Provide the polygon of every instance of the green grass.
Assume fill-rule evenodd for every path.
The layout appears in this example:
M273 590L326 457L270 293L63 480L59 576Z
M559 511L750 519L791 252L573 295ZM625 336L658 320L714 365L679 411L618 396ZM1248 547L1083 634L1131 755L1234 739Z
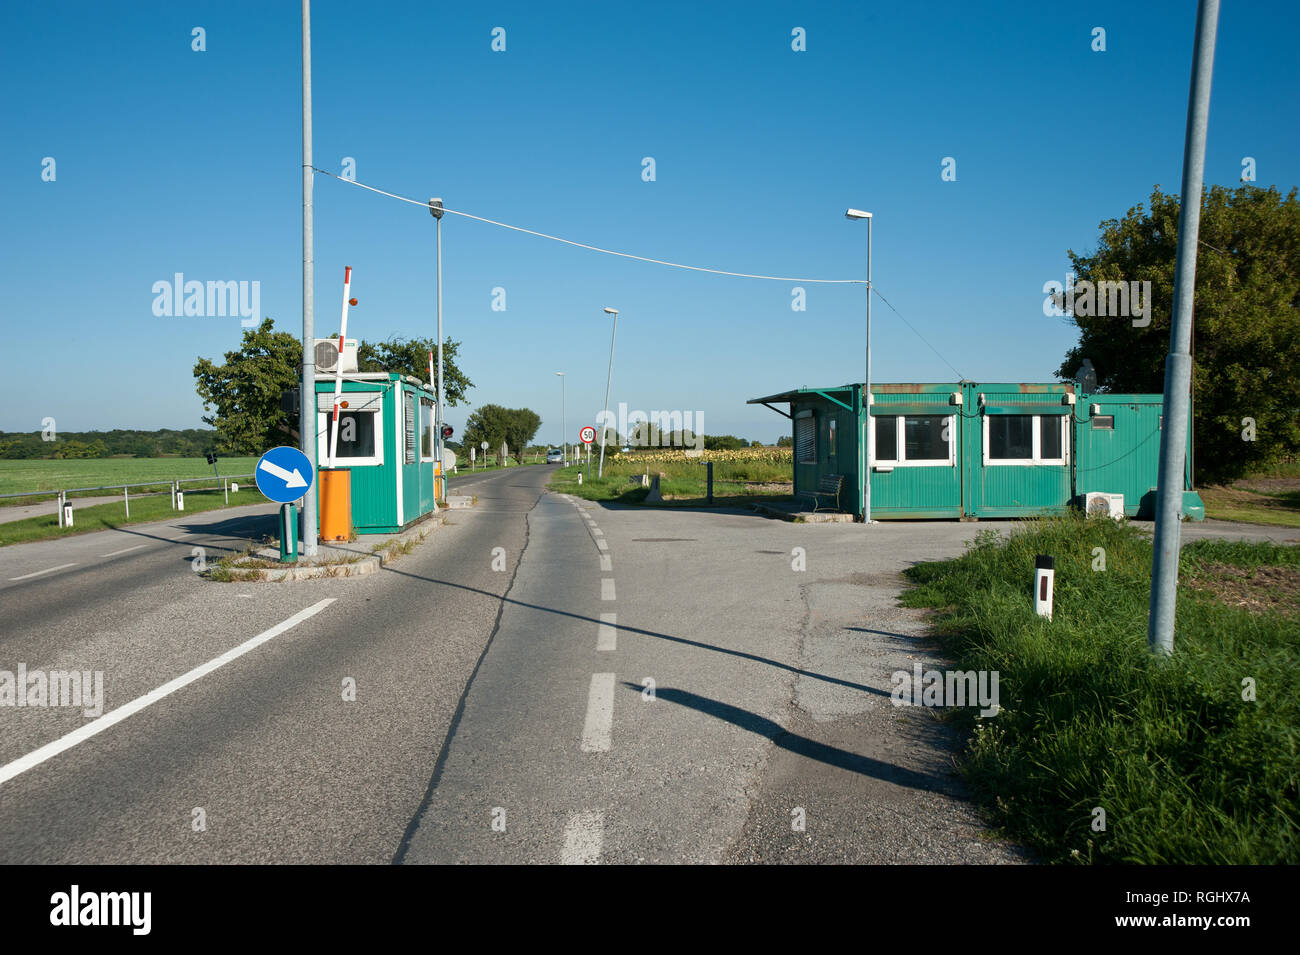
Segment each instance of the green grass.
M170 495L134 498L130 502L130 520L126 519L122 502L74 508L74 523L72 528L59 528L56 514L0 523L0 546L116 528L124 525L159 521L225 507L224 496L220 491L186 491L184 496L185 512L172 510ZM250 484L229 495L231 507L267 503L266 498Z
M661 473L660 492L666 500L661 506L688 506L701 504L707 495L706 467L701 463L641 463L633 456L623 455L616 461L606 459L603 478L596 478L597 466L593 461L590 480L586 476L586 465L558 469L547 485L553 490L594 501L615 501L628 504L642 504L650 489L628 481L633 476ZM756 486L760 483L790 482L789 469L763 462L716 462L714 468L714 503L740 505L759 500L790 499L790 490ZM583 484L577 483L580 470L583 475Z
M1300 549L1277 545L1199 541L1183 548L1174 656L1163 660L1149 654L1145 645L1152 547L1149 538L1122 524L1071 517L1028 523L1004 543L995 532L983 532L961 559L917 565L906 572L916 586L903 595L906 605L935 608L937 626L958 668L999 671L1002 710L996 718L976 721L968 710L953 715L975 727L960 768L999 826L1052 861L1170 864L1300 863L1300 698L1300 649L1296 639L1300 619L1271 612L1256 614L1224 604L1185 579L1214 565L1300 568ZM1050 623L1032 612L1033 557L1041 552L1056 557L1055 617ZM1105 832L1091 829L1094 806L1106 810ZM1243 678L1255 680L1257 701L1243 701ZM1105 551L1105 571L1093 570L1098 547Z
M1202 487L1197 490L1205 505L1206 516L1211 519L1300 528L1300 490L1268 489L1254 488L1241 484L1230 487Z
M213 477L213 467L203 458L178 458L119 458L76 460L0 460L0 494L63 489L158 481L164 490L173 479ZM218 468L222 474L252 475L258 457L231 457L219 459ZM31 499L0 500L0 504L31 503ZM111 492L89 492L83 496L103 495Z

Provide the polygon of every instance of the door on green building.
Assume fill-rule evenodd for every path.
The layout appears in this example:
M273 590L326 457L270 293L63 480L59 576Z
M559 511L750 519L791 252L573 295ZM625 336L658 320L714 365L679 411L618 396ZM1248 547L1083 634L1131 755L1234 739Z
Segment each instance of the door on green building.
M959 419L956 413L945 408L942 413L913 413L904 408L881 404L872 406L870 419L873 425L869 440L872 517L885 518L940 518L961 516L961 473L958 465ZM930 412L940 409L926 408Z
M986 407L976 423L980 428L980 456L970 462L976 472L971 483L976 496L972 513L985 517L1008 517L1061 512L1068 506L1071 493L1070 467L1071 451L1070 406L1044 405L1040 407L1004 408Z

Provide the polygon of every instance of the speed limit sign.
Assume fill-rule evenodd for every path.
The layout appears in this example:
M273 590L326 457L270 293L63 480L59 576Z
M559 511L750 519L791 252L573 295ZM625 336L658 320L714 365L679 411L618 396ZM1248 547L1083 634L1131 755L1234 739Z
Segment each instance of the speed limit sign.
M584 426L580 431L579 437L581 442L585 444L590 444L594 441L596 434L594 427L588 426Z

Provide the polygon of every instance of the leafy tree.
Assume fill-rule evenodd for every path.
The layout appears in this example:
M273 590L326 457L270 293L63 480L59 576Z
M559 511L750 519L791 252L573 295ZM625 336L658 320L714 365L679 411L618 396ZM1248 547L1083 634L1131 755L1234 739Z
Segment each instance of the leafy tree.
M468 447L479 447L484 440L488 443L488 450L497 457L498 464L505 464L500 454L500 446L505 443L519 463L523 462L526 449L535 436L541 425L541 419L536 413L528 409L510 409L494 404L487 404L470 414L466 422L463 444Z
M216 427L216 451L230 454L259 454L275 444L297 443L297 414L288 414L279 408L282 394L301 383L301 340L288 332L276 332L269 317L256 328L245 330L239 350L225 353L225 364L217 365L207 358L199 358L194 368L197 389L208 414L201 420ZM428 380L428 352L436 347L433 339L392 339L375 343L358 342L358 370L363 371L390 371ZM444 340L445 400L451 407L462 401L472 384L454 362L460 343Z
M1212 185L1203 198L1197 265L1193 343L1194 442L1197 480L1225 481L1300 450L1300 268L1300 207L1294 187L1285 198L1276 190L1246 184L1234 189ZM1129 318L1080 316L1078 306L1066 320L1079 327L1080 341L1066 355L1056 375L1071 381L1088 358L1097 372L1099 391L1162 393L1165 360L1169 347L1180 199L1154 188L1148 209L1138 204L1121 220L1103 220L1097 249L1089 256L1068 252L1079 281L1147 281L1151 283L1150 325L1135 328ZM1254 440L1242 440L1248 429L1247 418L1254 422Z
M217 428L219 451L237 454L258 454L275 445L293 442L288 415L279 407L282 394L300 383L302 354L300 340L289 333L273 331L273 321L266 317L257 328L245 330L240 349L225 354L225 363L218 366L208 359L199 358L194 368L197 389L206 411L212 406L216 413L203 416L202 421Z
M745 440L732 435L704 435L704 450L737 450L749 446Z
M436 339L392 339L375 343L361 341L358 346L358 369L365 372L378 371L398 372L424 381L433 380L436 386L437 359ZM460 342L443 339L443 361L445 378L444 399L448 406L456 406L465 399L472 382L458 367L455 360ZM432 380L430 376L429 352L434 354Z
M793 447L793 436L788 434L779 436L775 445L777 447Z

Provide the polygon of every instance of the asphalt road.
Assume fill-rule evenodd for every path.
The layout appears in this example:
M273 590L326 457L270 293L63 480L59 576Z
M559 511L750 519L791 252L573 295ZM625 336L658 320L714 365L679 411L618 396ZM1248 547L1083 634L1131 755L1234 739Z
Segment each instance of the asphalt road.
M276 584L217 584L197 574L197 566L274 530L274 505L245 508L0 549L0 670L103 672L102 706L0 705L0 862L403 862L1017 862L1025 854L990 837L949 770L956 741L929 710L890 705L891 673L942 664L918 613L898 607L899 571L912 562L956 555L985 523L791 524L724 510L653 510L603 506L544 492L551 466L455 476L451 489L478 497L408 555L373 576Z

